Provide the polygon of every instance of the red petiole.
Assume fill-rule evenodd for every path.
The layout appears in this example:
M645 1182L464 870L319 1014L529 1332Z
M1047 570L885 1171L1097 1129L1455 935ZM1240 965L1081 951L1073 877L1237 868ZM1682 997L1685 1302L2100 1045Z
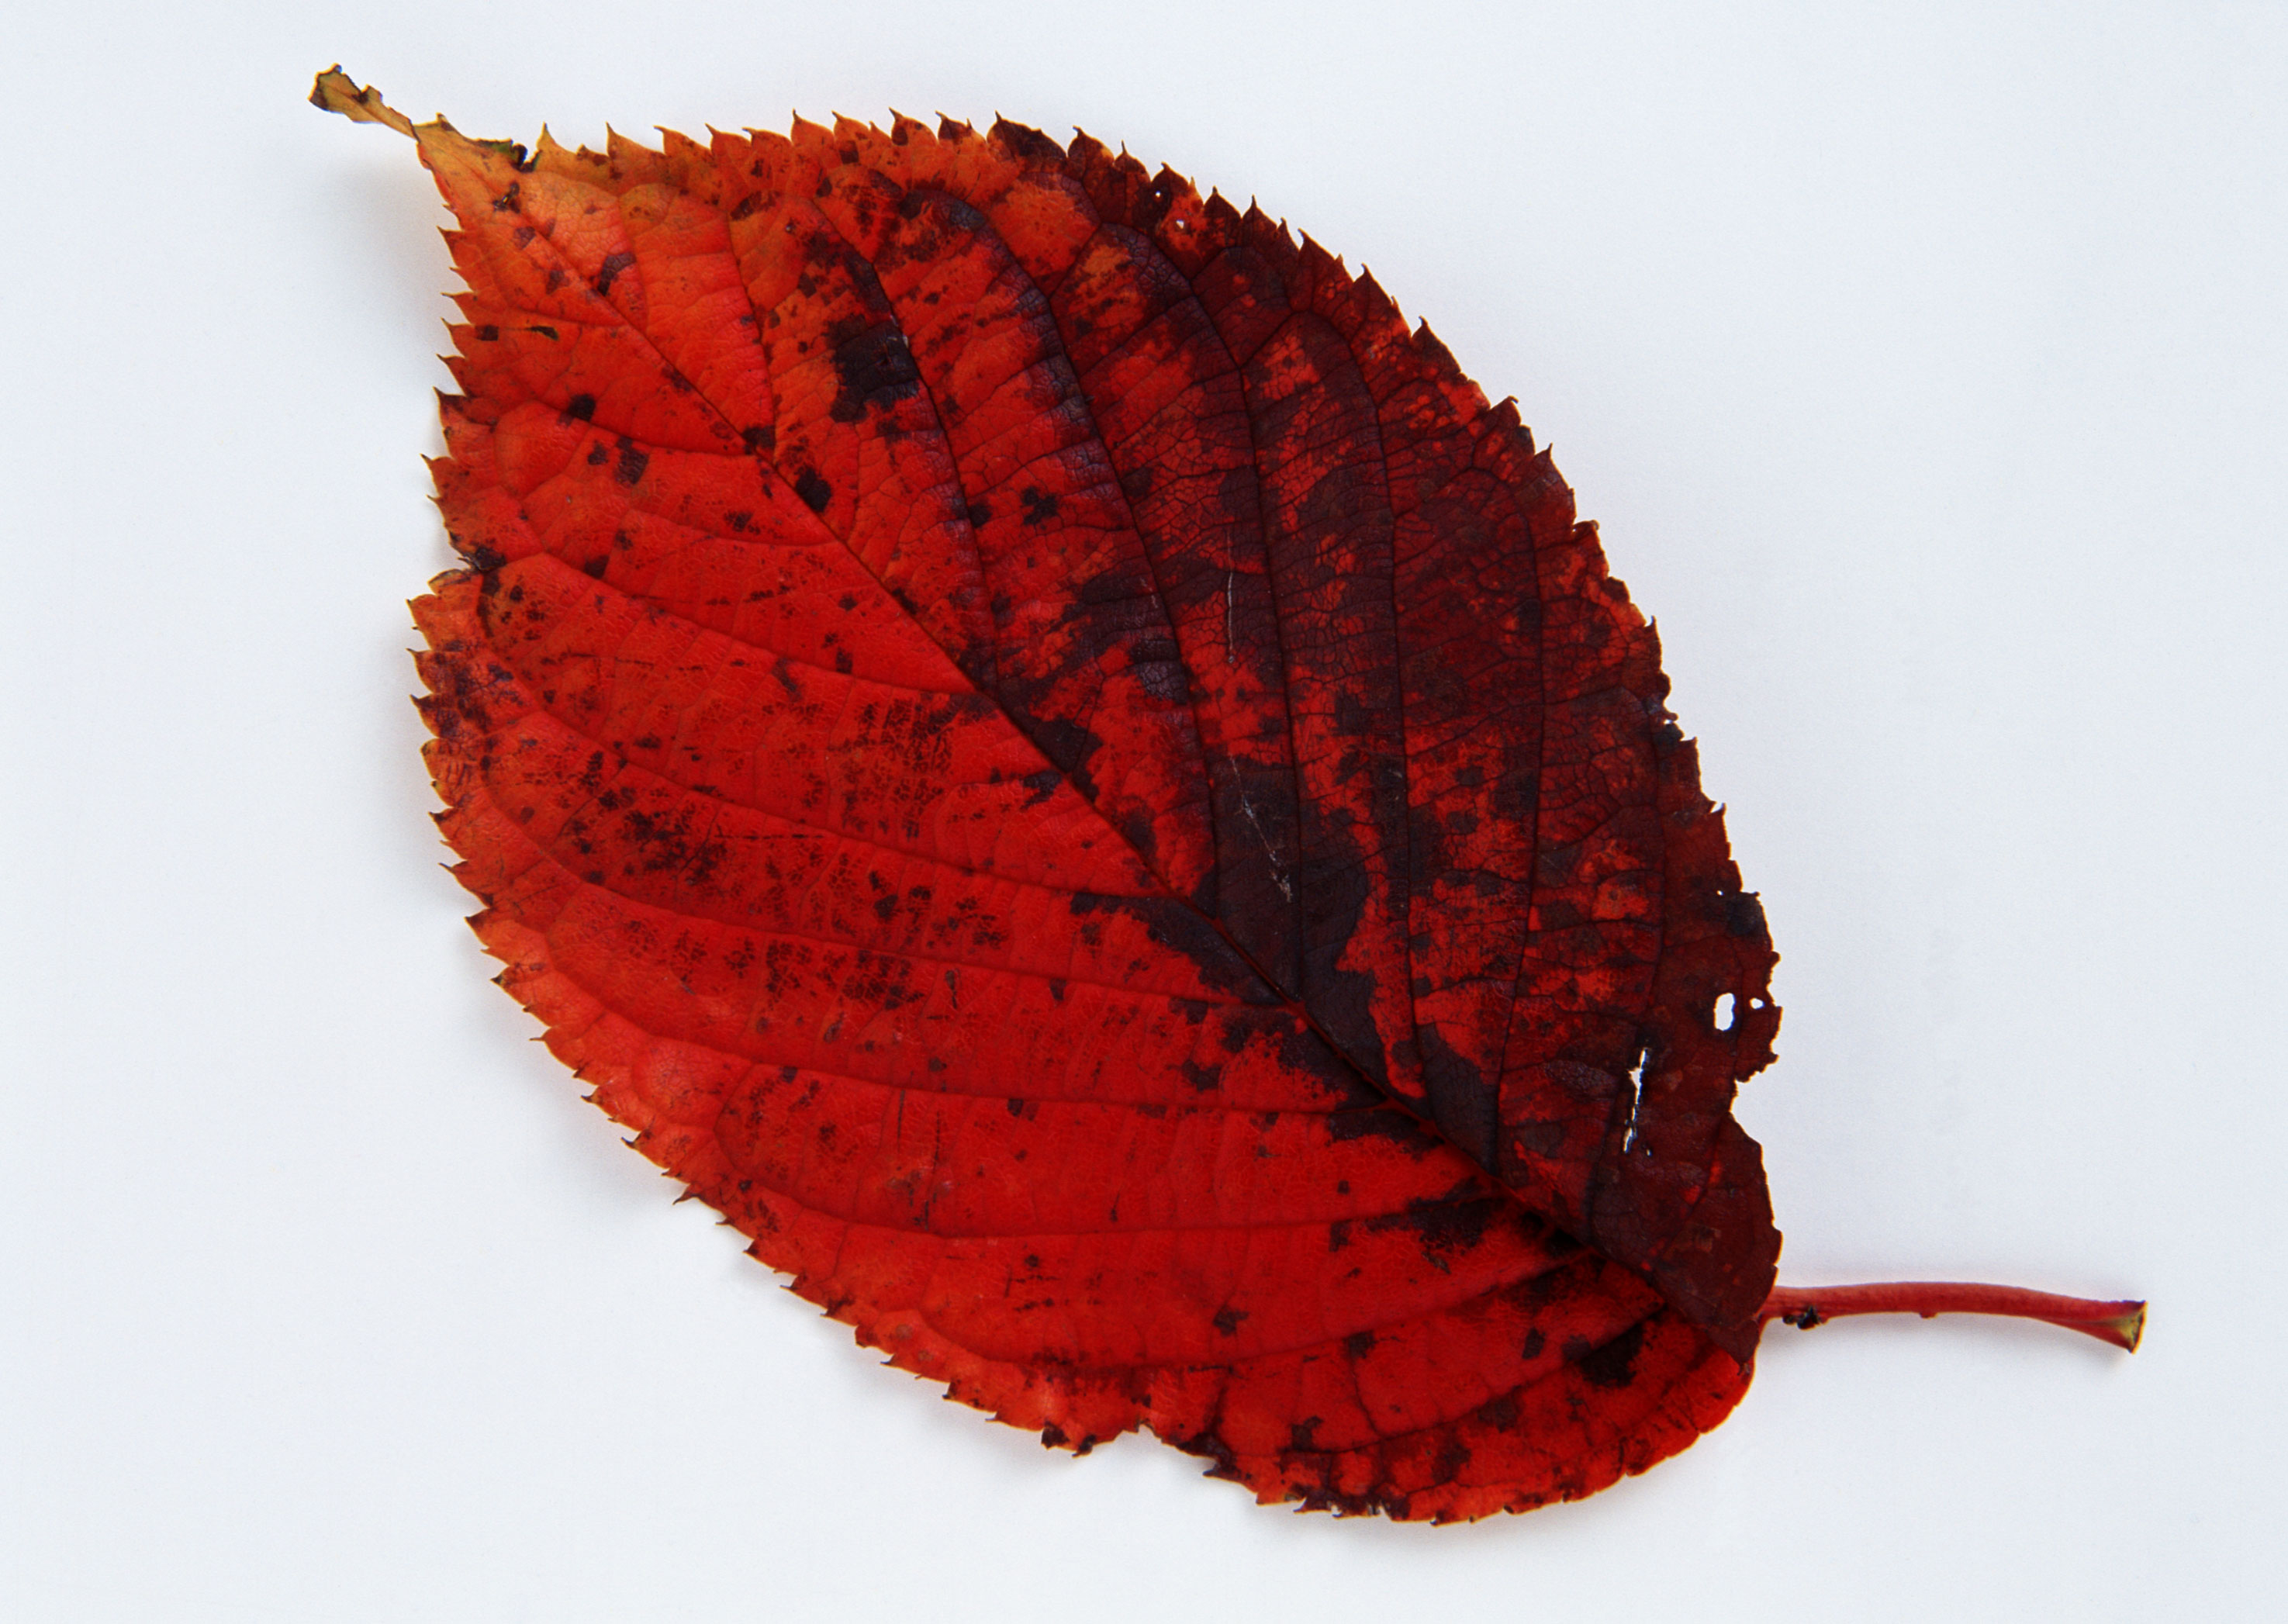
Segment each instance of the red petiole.
M1760 1310L1760 1318L1808 1329L1833 1319L1871 1313L1916 1313L1925 1318L1956 1312L2033 1319L2077 1331L2134 1352L2143 1330L2146 1305L2142 1301L2095 1301L1995 1285L1945 1282L1892 1282L1813 1288L1775 1287Z

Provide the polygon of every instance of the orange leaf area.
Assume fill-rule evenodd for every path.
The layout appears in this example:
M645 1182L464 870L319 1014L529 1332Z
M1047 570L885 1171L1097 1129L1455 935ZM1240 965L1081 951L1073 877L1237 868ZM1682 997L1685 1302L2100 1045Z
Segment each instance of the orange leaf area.
M1771 1058L1770 941L1664 700L1656 643L1511 403L1490 405L1433 336L1311 242L1089 139L909 122L531 151L401 119L335 72L314 100L410 132L453 212L461 310L436 487L461 567L416 605L441 819L503 981L640 1148L751 1238L753 1254L902 1367L1072 1449L1144 1426L1273 1501L1448 1521L1587 1494L1676 1452L1723 1418L1744 1390L1777 1249L1758 1151L1728 1114L1736 1085Z

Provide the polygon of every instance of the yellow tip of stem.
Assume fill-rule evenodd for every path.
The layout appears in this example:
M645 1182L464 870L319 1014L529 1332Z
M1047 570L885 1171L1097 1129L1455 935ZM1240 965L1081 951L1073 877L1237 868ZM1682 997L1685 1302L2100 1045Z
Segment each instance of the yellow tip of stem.
M359 122L380 123L410 138L415 132L412 121L387 106L377 90L358 86L337 65L317 75L309 100L321 109L339 114Z

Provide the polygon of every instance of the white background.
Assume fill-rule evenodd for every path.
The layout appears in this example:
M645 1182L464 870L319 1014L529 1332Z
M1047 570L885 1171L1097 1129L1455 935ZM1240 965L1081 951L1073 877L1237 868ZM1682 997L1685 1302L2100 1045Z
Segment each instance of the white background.
M2279 697L2288 473L2288 11L2268 5L1436 5L687 4L129 5L78 0L13 15L0 87L5 151L5 1111L0 1160L0 1613L44 1620L1567 1619L2257 1617L2278 1604L2284 1572L2284 778ZM1781 1062L1745 1089L1740 1116L1764 1145L1792 1282L1922 1275L2153 1298L2150 1337L2133 1360L2060 1332L1954 1319L1776 1330L1735 1419L1685 1455L1585 1503L1444 1531L1268 1510L1141 1438L1075 1462L878 1367L626 1151L488 978L429 823L402 601L447 560L419 456L436 449L443 216L405 140L304 106L311 74L338 59L417 117L441 107L474 135L564 138L907 110L1087 130L1307 228L1433 323L1493 397L1515 392L1663 633L1680 711L1783 952Z

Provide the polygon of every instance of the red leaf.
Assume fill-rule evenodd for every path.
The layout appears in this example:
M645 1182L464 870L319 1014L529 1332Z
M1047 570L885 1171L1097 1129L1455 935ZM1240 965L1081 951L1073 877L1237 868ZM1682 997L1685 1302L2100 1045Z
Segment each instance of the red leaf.
M405 121L334 73L313 99L410 132L454 211L462 309L437 486L461 568L416 604L442 824L503 980L640 1147L753 1239L753 1253L902 1367L1075 1449L1144 1425L1271 1500L1446 1520L1585 1494L1682 1448L1737 1402L1768 1312L1808 1325L1852 1305L1768 1304L1778 1249L1757 1148L1728 1114L1736 1085L1771 1059L1770 941L1671 716L1656 641L1510 403L1490 407L1434 337L1312 242L1079 136L1068 150L1021 126L860 126L536 153Z

